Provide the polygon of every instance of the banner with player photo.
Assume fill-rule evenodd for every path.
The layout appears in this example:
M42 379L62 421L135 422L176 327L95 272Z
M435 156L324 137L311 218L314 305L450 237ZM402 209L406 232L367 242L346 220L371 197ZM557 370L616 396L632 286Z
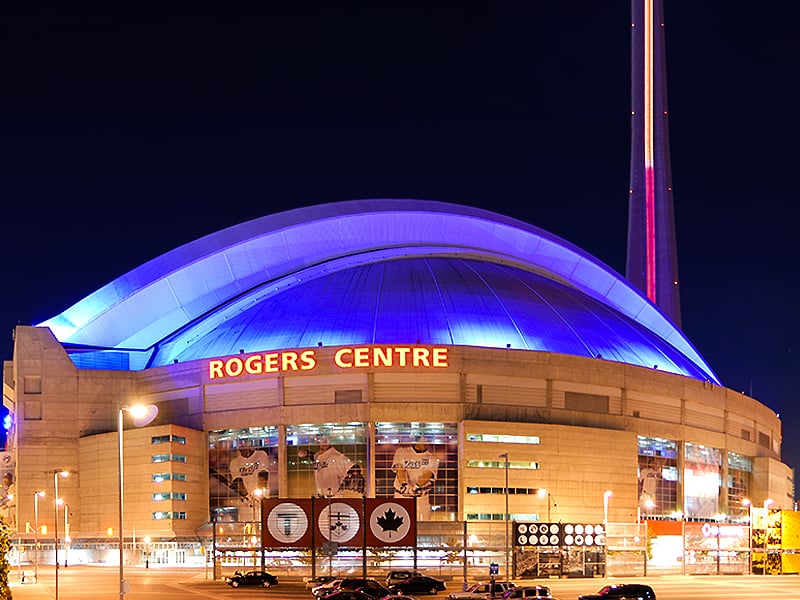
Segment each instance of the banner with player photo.
M416 500L417 521L444 520L455 520L458 506L457 425L450 423L381 423L375 425L375 496Z
M265 548L310 547L320 547L327 542L333 542L338 546L350 548L371 547L400 546L414 546L416 541L415 498L382 499L370 498L308 498L302 499L269 499L264 501L262 526L263 544Z

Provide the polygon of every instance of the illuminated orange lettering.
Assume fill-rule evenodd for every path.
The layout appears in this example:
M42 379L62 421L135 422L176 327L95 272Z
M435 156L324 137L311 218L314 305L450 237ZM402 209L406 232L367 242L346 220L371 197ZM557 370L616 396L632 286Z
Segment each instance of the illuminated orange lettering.
M373 365L376 366L391 367L393 363L393 354L391 348L387 348L375 347L373 350Z
M353 351L351 348L344 348L337 350L334 356L334 361L336 365L342 368L352 368L353 364L351 358L347 359L347 363L345 360L345 355L349 356L352 355Z
M395 352L398 356L398 362L399 366L404 367L408 366L407 360L409 355L411 352L411 348L407 347L396 347Z
M250 374L261 374L263 371L263 364L260 355L251 355L245 360L244 364L246 372Z
M361 348L356 348L354 352L354 366L358 368L359 367L370 367L369 356L369 349L364 347Z
M212 379L219 378L223 377L223 367L224 363L220 360L210 360L209 363L209 378Z
M430 360L429 362L430 353L429 349L425 348L413 348L413 367L419 367L423 366L426 367L430 367Z
M229 359L225 364L225 371L227 376L235 377L240 376L244 369L244 363L239 357L235 357Z
M298 354L295 352L286 352L281 355L282 363L281 367L283 371L293 370L294 371L298 370L297 359L298 361Z
M448 348L433 348L433 367L438 368L446 368L449 366L448 361Z
M264 355L264 361L265 365L264 369L266 373L274 373L280 371L279 362L279 353L270 353Z
M310 370L316 368L316 363L315 352L312 350L307 350L302 352L300 356L301 363L301 370Z

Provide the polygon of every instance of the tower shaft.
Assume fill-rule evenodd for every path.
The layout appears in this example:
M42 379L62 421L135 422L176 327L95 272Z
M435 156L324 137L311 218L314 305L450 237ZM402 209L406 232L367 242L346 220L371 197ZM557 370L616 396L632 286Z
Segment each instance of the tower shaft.
M631 69L632 123L629 213L626 276L636 286L680 328L681 322L676 239L669 143L663 0L632 0L632 60Z

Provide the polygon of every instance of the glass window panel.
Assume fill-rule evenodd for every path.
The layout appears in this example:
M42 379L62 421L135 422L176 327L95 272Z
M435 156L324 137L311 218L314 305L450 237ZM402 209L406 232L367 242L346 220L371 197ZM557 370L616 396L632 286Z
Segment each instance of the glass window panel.
M278 431L276 425L241 429L218 430L209 432L209 494L211 511L217 521L255 521L260 519L260 497L277 497L278 473L277 449Z
M453 423L377 423L375 429L375 455L376 497L417 497L418 520L454 520L458 509L457 426Z
M367 444L367 429L365 423L327 423L286 426L288 489L290 497L308 497L314 495L321 497L359 497L365 493L366 484Z

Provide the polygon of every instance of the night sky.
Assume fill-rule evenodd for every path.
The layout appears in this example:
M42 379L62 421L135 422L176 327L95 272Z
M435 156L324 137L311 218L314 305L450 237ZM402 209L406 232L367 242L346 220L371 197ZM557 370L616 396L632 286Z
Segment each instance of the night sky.
M123 273L175 247L231 225L295 207L359 198L421 198L481 207L524 220L577 244L619 272L624 271L630 151L630 3L621 1L397 3L281 3L282 10L240 13L220 8L188 14L121 12L83 16L63 9L11 14L5 8L0 19L1 192L3 289L0 295L0 354L11 360L15 324L35 324L55 315ZM800 467L800 320L795 313L800 283L797 246L799 127L797 10L792 3L758 4L717 0L666 2L670 131L684 330L727 387L752 395L780 413L784 424L784 460Z

